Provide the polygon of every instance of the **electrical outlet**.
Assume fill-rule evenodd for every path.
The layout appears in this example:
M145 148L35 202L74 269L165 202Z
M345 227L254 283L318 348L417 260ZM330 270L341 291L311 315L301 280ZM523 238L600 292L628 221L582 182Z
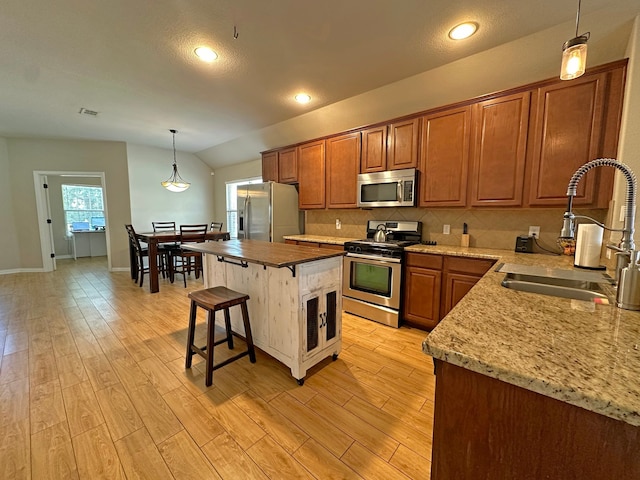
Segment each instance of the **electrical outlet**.
M540 234L540 226L529 226L529 231L528 235L530 236L534 236L537 238L539 238Z
M443 234L447 234L446 235L450 234L450 225L448 224L444 224L443 227Z
M338 230L342 229L341 228L341 223L340 219L336 219L335 224L335 228Z

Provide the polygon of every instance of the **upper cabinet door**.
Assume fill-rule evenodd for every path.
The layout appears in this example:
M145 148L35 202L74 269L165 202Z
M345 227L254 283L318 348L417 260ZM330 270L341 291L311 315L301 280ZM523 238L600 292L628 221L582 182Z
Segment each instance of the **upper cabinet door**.
M471 106L466 106L428 115L422 118L420 150L420 189L419 206L466 206L467 177L469 154L469 142L471 122Z
M297 155L299 167L298 173L299 187L299 209L320 209L325 208L325 141L322 140L300 145L297 150Z
M410 168L416 168L418 161L418 145L420 118L410 120L389 125L387 145L387 169L390 170Z
M573 173L583 164L598 157L601 138L606 74L586 76L566 82L561 82L538 89L537 106L533 141L529 187L529 204L543 206L564 206L567 201L566 193L568 183ZM575 204L592 204L595 199L595 181L599 172L591 171L585 175L579 184Z
M326 139L326 208L357 208L357 176L360 163L361 145L361 136L359 132Z
M368 129L362 131L362 154L360 172L363 173L377 172L386 170L387 160L387 151L386 147L387 135L387 126L381 126Z
M262 180L265 182L270 181L279 182L278 173L278 152L270 152L262 154Z
M530 91L501 97L473 104L473 128L471 152L472 158L470 180L470 206L522 206L528 124L530 109Z
M298 173L296 148L289 148L278 152L278 160L279 182L282 183L298 183Z

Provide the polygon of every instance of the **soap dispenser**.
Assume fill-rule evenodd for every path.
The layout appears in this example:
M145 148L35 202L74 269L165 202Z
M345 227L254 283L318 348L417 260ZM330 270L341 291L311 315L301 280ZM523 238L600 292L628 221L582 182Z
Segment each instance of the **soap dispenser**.
M629 265L621 270L618 284L616 302L617 307L629 310L640 310L640 265L638 265L638 251L631 251L630 260Z

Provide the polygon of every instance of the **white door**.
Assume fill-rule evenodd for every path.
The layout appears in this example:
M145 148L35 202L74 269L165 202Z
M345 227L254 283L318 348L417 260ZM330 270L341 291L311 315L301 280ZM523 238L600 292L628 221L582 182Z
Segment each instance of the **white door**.
M56 270L56 264L53 231L51 217L51 212L47 180L47 176L34 171L34 179L36 190L37 209L43 264L43 268L44 272Z

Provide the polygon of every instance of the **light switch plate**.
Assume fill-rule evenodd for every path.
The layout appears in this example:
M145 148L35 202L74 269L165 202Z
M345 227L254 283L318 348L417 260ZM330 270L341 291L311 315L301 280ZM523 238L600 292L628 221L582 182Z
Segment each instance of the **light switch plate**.
M444 224L443 227L443 234L450 234L450 225L448 224Z

